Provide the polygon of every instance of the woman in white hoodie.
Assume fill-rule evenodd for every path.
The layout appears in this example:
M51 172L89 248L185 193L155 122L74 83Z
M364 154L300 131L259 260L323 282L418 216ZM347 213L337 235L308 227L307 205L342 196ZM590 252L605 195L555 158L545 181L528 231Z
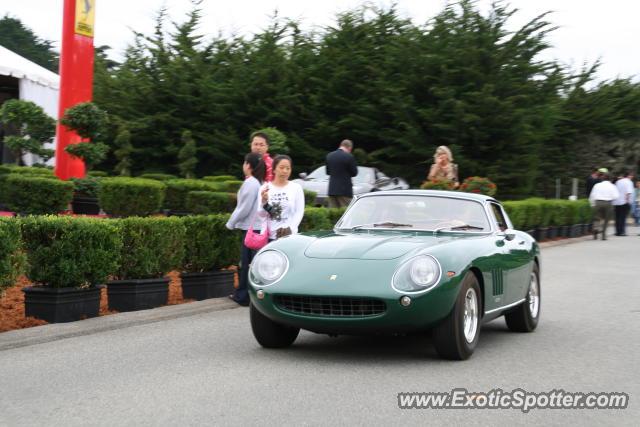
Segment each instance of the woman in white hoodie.
M242 230L241 257L238 271L239 277L239 285L233 294L228 297L243 306L249 306L248 283L248 276L249 266L257 251L247 248L244 243L246 232L255 216L254 231L259 233L262 226L263 219L256 212L258 208L258 203L260 187L265 180L266 172L266 167L262 155L258 153L250 153L245 156L243 167L243 171L246 178L239 190L237 194L237 205L227 222L226 227L231 230L236 229Z
M290 157L286 155L278 155L273 160L273 172L274 178L272 182L264 184L261 188L260 193L260 206L257 211L263 216L267 218L270 235L270 240L274 240L278 238L297 233L299 225L303 217L305 204L303 188L298 184L289 180L292 169L292 162Z

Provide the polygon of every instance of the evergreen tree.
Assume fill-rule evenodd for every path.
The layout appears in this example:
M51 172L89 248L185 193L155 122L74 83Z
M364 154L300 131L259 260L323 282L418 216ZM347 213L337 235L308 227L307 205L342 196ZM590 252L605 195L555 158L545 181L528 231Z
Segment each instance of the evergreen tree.
M5 15L0 21L0 45L8 49L53 72L58 73L59 54L52 49L53 42L41 39L31 30L22 24L21 20Z
M181 140L183 144L182 148L178 151L179 168L181 175L186 178L191 179L196 177L195 173L194 173L198 160L196 156L197 152L196 144L190 131L186 130L182 134Z

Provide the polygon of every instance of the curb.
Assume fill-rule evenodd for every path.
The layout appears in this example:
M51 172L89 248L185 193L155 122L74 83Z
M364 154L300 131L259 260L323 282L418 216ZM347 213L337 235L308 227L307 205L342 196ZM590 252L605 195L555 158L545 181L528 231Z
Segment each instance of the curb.
M76 322L52 324L4 332L0 334L0 351L50 342L63 339L99 333L119 329L201 314L240 308L240 306L226 298L218 298L151 309L97 317Z

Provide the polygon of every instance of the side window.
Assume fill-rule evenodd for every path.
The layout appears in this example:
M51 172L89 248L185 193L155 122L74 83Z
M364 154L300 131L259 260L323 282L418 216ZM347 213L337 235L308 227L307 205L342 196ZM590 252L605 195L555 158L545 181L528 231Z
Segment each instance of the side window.
M508 227L506 220L499 205L495 204L496 203L491 203L491 207L498 227L501 231L505 231Z

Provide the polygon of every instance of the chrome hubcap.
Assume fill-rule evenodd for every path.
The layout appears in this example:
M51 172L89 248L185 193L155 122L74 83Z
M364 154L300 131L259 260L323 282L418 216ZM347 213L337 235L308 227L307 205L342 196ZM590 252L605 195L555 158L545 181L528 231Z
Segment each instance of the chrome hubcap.
M529 308L532 318L537 318L538 316L540 300L539 291L538 280L536 274L532 272L528 294Z
M476 335L478 324L478 300L477 295L474 289L472 288L467 290L465 297L464 312L464 332L465 338L468 343L472 343Z

